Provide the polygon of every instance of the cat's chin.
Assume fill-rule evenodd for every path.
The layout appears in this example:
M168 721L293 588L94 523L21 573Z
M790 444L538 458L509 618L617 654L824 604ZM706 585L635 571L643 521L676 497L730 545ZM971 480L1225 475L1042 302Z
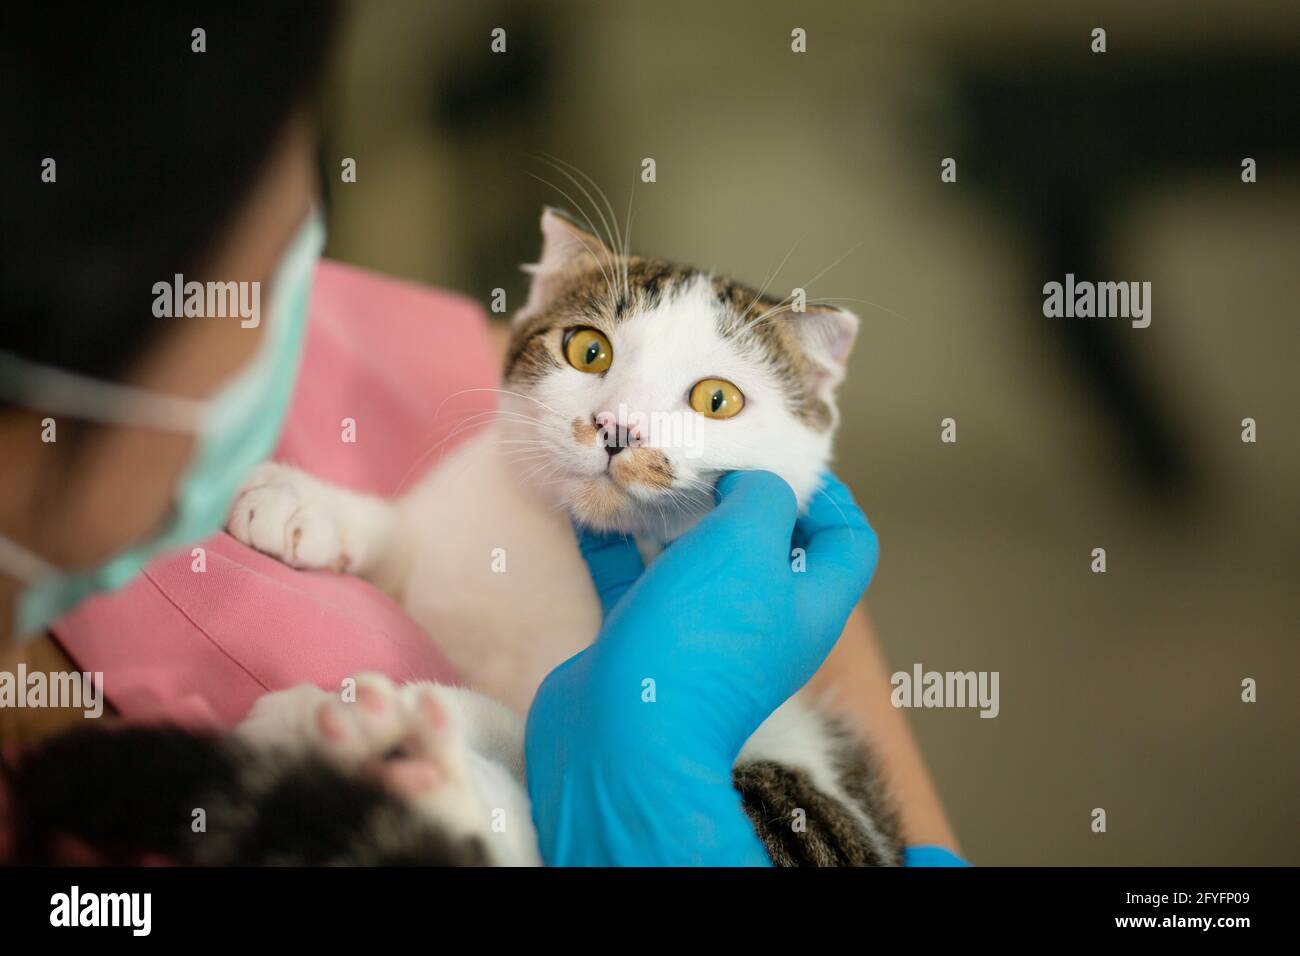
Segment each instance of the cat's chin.
M663 543L674 539L694 525L706 508L688 511L651 498L644 498L603 475L591 478L576 479L567 490L565 504L572 518L579 524L597 531L622 533Z

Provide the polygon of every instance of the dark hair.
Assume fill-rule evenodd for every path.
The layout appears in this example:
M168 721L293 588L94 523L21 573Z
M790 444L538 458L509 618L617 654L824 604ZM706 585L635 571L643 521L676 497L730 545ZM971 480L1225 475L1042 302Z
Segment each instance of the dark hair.
M117 378L156 341L162 321L151 314L153 283L200 267L248 193L294 109L311 101L321 80L335 21L335 3L231 3L217 11L182 3L84 4L34 0L22 13L6 6L0 31L0 127L4 132L0 221L5 235L0 253L0 348L36 361L106 379ZM57 182L41 182L45 158L56 160ZM193 52L192 30L205 30L206 52Z

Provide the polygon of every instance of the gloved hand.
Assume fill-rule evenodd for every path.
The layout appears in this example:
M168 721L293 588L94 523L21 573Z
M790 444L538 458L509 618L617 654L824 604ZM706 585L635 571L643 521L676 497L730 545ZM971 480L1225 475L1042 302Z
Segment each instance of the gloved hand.
M907 847L904 851L904 867L971 867L970 863L946 847L930 844Z
M743 743L766 718L809 679L827 656L876 568L877 538L846 487L830 474L801 518L790 486L770 472L725 474L718 484L718 507L666 549L645 572L634 542L621 536L579 531L579 539L605 613L604 626L593 644L554 670L542 684L529 712L526 736L527 779L544 861L551 865L764 865L768 860L731 785L731 768ZM792 548L804 549L802 562L792 559Z

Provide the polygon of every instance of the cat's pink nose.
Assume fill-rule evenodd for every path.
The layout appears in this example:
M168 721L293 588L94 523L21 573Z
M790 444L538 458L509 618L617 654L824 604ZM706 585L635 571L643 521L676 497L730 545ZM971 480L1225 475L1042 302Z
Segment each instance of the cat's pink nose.
M593 421L598 430L598 439L603 445L608 455L612 457L627 447L631 447L641 444L642 436L638 427L634 426L624 427L620 426L616 416L609 412L601 412L593 415Z

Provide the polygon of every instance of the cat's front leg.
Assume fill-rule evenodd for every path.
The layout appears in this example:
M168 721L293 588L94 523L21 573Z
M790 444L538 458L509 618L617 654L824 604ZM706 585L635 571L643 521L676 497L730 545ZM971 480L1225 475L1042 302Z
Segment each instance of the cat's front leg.
M226 528L234 538L291 566L304 569L327 569L362 576L388 589L392 588L393 568L400 551L394 505L383 499L333 486L291 466L266 461L252 472L235 499Z

